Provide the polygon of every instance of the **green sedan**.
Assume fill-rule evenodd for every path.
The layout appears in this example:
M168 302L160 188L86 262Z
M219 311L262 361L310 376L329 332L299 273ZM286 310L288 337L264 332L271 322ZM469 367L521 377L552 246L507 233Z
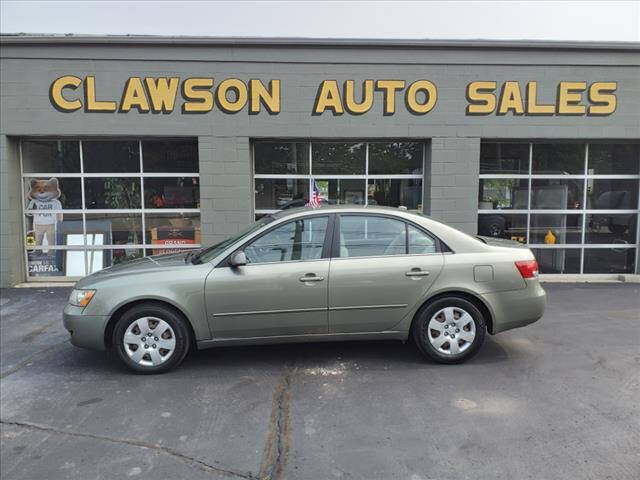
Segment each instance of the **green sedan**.
M179 365L191 349L230 345L381 339L413 340L425 356L439 363L460 363L472 357L482 345L486 333L495 334L535 322L543 315L547 297L539 282L537 263L531 250L515 242L471 236L417 213L389 207L328 207L289 210L264 217L244 231L216 245L187 253L151 256L99 271L77 282L64 311L64 324L75 346L101 350L114 349L124 364L136 373L162 373Z

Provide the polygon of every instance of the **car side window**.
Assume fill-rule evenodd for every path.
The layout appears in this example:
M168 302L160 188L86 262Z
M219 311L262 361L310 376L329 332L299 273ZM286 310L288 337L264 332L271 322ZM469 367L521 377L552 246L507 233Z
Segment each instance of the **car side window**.
M406 255L406 226L405 222L385 217L373 216L345 215L340 217L340 257L352 257L398 255Z
M436 239L411 225L408 225L408 244L409 254L429 254L437 252L437 246Z
M328 221L328 217L322 216L295 220L284 224L275 228L245 247L244 251L249 264L317 259L321 258Z

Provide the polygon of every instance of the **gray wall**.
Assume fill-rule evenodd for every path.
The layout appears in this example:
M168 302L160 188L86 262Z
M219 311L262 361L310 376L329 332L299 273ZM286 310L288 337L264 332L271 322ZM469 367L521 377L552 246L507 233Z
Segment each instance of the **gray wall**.
M336 46L181 45L68 43L31 44L5 38L0 48L1 101L0 124L2 180L2 230L0 236L2 286L24 279L19 190L19 169L14 148L7 138L31 135L70 136L199 136L203 244L211 243L237 231L253 219L250 138L272 137L311 138L414 138L429 141L427 172L431 174L425 183L425 209L435 217L473 234L476 226L480 138L619 139L640 137L640 49L540 48L376 47ZM78 76L95 75L99 100L119 100L128 76L215 77L217 83L227 77L270 79L279 78L282 82L281 114L248 115L246 109L232 116L215 109L204 115L185 115L180 112L180 98L172 114L109 113L59 112L50 105L48 94L51 81L67 73ZM552 103L559 81L618 81L618 110L608 117L465 116L467 83L479 80L519 80L522 87L529 80L539 81L539 102ZM401 79L409 82L425 78L438 86L438 101L434 110L422 117L408 113L399 94L396 115L382 115L382 93L376 93L373 110L361 116L310 115L314 99L322 79L355 80L358 87L364 79Z

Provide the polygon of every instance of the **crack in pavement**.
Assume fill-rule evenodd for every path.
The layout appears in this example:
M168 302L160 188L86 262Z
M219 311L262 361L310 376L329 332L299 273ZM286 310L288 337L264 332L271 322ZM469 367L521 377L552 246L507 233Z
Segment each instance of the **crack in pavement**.
M20 422L4 420L0 420L0 425L12 426L56 434L104 441L147 449L162 453L175 458L187 465L198 469L207 473L214 473L246 479L253 480L257 478L250 473L238 472L227 468L217 467L209 464L197 459L181 453L169 447L130 439L114 438L106 436L70 430L61 430L53 427L27 422Z
M69 339L65 339L65 340L54 344L44 349L34 353L14 366L8 369L0 374L0 379L3 379L12 374L15 373L23 368L40 356L65 343L69 343Z
M282 477L288 459L290 444L290 428L291 420L290 415L291 385L292 379L296 371L296 367L291 363L285 370L281 380L274 391L272 411L270 421L270 430L263 453L263 458L258 476L261 480L276 480Z

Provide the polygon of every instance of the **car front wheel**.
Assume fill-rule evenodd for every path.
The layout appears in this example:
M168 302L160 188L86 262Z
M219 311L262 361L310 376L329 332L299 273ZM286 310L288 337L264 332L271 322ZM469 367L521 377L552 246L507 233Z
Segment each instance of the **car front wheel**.
M129 369L140 374L154 374L166 372L180 364L188 352L189 344L189 332L182 317L171 309L161 304L150 302L138 305L125 312L118 321L114 329L112 341L118 356Z
M413 337L420 351L429 358L439 363L452 364L461 363L467 360L477 353L484 340L486 328L483 314L473 303L463 298L453 296L438 299L430 304L419 313L413 325Z

